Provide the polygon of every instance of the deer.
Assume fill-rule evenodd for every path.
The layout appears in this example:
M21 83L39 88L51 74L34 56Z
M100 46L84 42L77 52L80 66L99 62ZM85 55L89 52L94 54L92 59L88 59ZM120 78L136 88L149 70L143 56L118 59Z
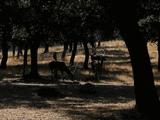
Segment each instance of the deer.
M69 69L64 62L56 61L55 60L51 61L48 65L49 69L50 70L52 75L51 76L53 80L53 73L55 78L57 81L57 72L60 71L63 76L64 71L66 74L67 72L67 75L71 77L71 80L73 80L73 75Z

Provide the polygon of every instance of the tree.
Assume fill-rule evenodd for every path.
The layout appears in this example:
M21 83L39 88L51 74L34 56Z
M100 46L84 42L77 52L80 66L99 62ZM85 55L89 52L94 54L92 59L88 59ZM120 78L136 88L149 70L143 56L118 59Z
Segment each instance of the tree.
M8 47L8 42L11 38L11 36L9 32L10 31L10 27L6 25L5 25L2 30L3 30L2 39L1 43L2 53L2 57L3 55L1 62L1 66L0 67L1 69L5 69L7 66L8 53L9 45Z
M43 13L46 11L43 11L43 1L35 0L26 2L20 1L19 7L17 11L18 11L17 16L16 14L15 19L19 22L17 23L19 26L23 26L25 28L28 35L29 36L27 40L24 43L27 45L24 45L27 51L27 48L30 48L31 52L31 71L29 75L30 78L37 78L39 77L38 68L37 54L39 46L41 41L44 37L45 31L44 32L45 27L47 18L46 19ZM20 22L17 17L19 17L20 16L21 20ZM24 57L25 59L24 64L27 62L25 62L26 57ZM26 56L26 54L24 55Z
M133 67L134 83L135 91L136 105L139 111L149 117L159 117L158 113L160 108L160 104L158 96L154 82L152 70L150 61L148 53L146 41L145 40L141 33L139 32L137 11L137 4L138 3L133 0L127 1L128 0L123 1L113 0L112 3L112 14L120 29L122 35L128 48L130 54L132 66ZM125 11L127 10L128 12Z
M158 57L158 64L157 69L158 67L158 71L160 71L160 37L159 32L160 34L159 29L160 31L160 25L159 16L150 15L152 16L148 16L145 18L140 20L139 23L140 28L144 35L147 42L148 41L154 43L157 45Z
M13 5L12 1L5 0L7 1L3 2L5 1L1 2L0 3L0 18L1 16L0 24L2 32L2 36L0 37L2 37L1 41L2 55L3 56L1 61L1 65L0 68L5 69L7 67L8 51L8 47L9 49L8 43L11 39L12 23L11 25L12 21L13 15L12 17L13 10L12 5Z

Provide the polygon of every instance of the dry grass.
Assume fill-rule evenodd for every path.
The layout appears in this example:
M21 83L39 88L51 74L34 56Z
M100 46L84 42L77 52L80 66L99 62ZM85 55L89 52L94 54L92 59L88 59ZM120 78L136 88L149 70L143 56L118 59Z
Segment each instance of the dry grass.
M9 67L4 71L0 70L0 75L1 79L0 84L0 118L3 120L143 120L139 115L134 109L135 102L134 101L133 76L128 52L125 45L123 41L116 40L118 41L113 41L103 42L100 48L96 49L99 53L104 49L108 57L104 64L102 74L98 82L93 80L94 74L89 70L82 70L82 64L84 60L83 49L79 48L76 58L78 69L75 74L77 79L75 83L69 80L61 81L57 83L45 84L40 82L38 83L21 83L23 82L18 80L21 76L22 70L22 64L23 58L18 59L11 56L11 51L9 54L9 58L8 63ZM50 53L42 54L44 49L40 48L39 51L38 61L39 65L39 73L47 78L45 80L51 81L49 76L50 74L47 66L48 62L52 60L52 53L56 51L58 52L58 59L60 60L63 46L56 46L58 47L50 48ZM53 87L57 89L66 96L62 98L42 98L37 95L36 90L44 86ZM159 83L160 76L156 69L157 63L157 54L156 45L149 43L148 46L150 53L154 73L157 87ZM79 92L79 88L87 82L94 84L96 90L96 94L87 94ZM71 53L67 53L65 61L68 64ZM28 63L31 61L28 59ZM17 82L14 81L17 80Z

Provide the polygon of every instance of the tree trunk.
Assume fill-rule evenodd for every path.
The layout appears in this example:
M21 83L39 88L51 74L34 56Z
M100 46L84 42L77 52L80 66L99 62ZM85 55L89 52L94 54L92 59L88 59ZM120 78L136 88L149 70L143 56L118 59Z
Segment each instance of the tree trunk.
M73 48L72 43L74 42L70 42L69 45L69 52L71 52Z
M35 42L33 44L32 42L31 49L31 71L30 76L31 78L35 78L39 77L38 69L38 65L37 61L38 63L37 59L37 55L38 51L39 43Z
M45 44L45 48L44 53L48 53L49 51L49 47L48 43L45 42L44 46Z
M7 41L3 40L5 41L2 41L2 57L3 55L1 62L1 66L0 67L1 69L5 69L7 67L8 53L8 46Z
M5 69L7 67L8 53L9 45L8 47L8 42L11 38L11 32L10 34L11 28L12 27L8 24L6 24L4 28L2 28L3 31L1 44L2 50L2 57L3 55L1 62L1 66L0 67L1 69Z
M18 46L17 54L17 58L21 57L19 56L22 55L23 55L22 48Z
M12 54L14 58L15 56L16 46L14 44L12 47Z
M154 83L153 75L151 65L149 58L148 52L147 49L147 44L146 46L144 42L143 44L137 43L140 45L134 45L130 42L126 41L127 47L128 47L131 58L132 67L133 67L134 82L135 90L136 104L139 111L142 112L146 113L147 111L147 114L151 112L153 107L153 109L154 109L159 106L159 101L158 97Z
M158 70L160 73L160 39L158 39L158 46L157 44L158 50Z
M24 53L23 68L23 77L25 77L26 73L27 62L27 58L28 46L29 45L25 44Z
M144 38L139 31L139 28L137 23L138 19L137 14L137 1L133 0L117 1L119 0L112 0L112 13L116 22L118 23L121 34L125 41L130 54L134 78L134 82L135 94L136 104L138 111L142 113L147 117L154 119L154 118L159 117L158 119L160 118L159 113L160 115L160 104L158 96L154 82L153 74L149 56L147 48L147 44L144 39Z
M75 41L73 47L72 54L70 60L70 65L73 65L74 63L75 56L77 51L77 46L78 42Z
M89 51L88 47L87 42L83 42L84 49L85 53L85 60L83 66L85 69L88 69L89 56Z
M97 42L93 41L91 41L89 42L92 47L92 48L96 48L96 44L95 43Z
M98 40L98 47L102 46L101 45L101 40Z
M62 55L61 57L64 62L65 58L68 48L68 43L66 42L64 42L64 45Z
M159 115L160 105L160 104L156 88L154 82L153 74L150 60L147 48L147 44L139 31L139 29L136 22L132 22L132 20L129 21L133 23L131 23L127 25L126 24L125 20L122 21L124 22L120 21L120 28L123 38L124 38L129 51L132 65L134 78L135 95L136 101L136 105L138 109L141 113L145 114L145 116L152 118L158 115ZM132 27L132 31L131 29Z

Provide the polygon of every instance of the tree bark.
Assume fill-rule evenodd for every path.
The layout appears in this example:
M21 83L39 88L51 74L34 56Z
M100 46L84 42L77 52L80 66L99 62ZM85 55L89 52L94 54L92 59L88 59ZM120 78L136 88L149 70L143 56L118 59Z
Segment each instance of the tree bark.
M74 64L74 60L76 55L77 50L77 46L78 42L76 41L75 40L73 47L72 54L70 60L70 65L73 65Z
M2 56L3 56L1 61L1 65L0 68L2 69L6 69L7 65L8 55L8 48L9 50L8 42L11 38L11 32L10 34L11 28L12 27L8 24L6 24L4 28L2 28L3 31L1 44L2 50Z
M49 46L47 42L46 41L44 45L45 47L44 53L48 53L49 51Z
M12 45L12 54L14 58L15 56L16 46L14 45Z
M35 78L39 77L38 69L38 65L37 61L38 63L37 57L38 55L37 54L38 52L39 42L36 42L32 43L30 50L31 48L31 69L30 76L31 78Z
M22 55L23 55L22 48L23 47L18 46L17 54L17 58L21 57L19 56Z
M27 62L27 58L28 46L29 45L25 44L24 53L23 68L23 77L25 77L26 73Z
M7 67L8 53L8 46L7 41L3 40L5 41L2 41L2 57L3 55L1 62L1 66L0 67L1 69L5 69Z
M74 43L70 41L69 44L69 52L71 52L73 48L72 43Z
M65 58L68 48L68 43L66 42L64 42L64 43L63 47L64 45L62 55L61 57L64 62Z
M157 108L159 105L159 100L155 85L154 86L154 82L152 70L147 49L147 46L144 42L143 44L137 43L140 45L133 45L133 43L128 41L126 41L127 47L128 47L131 58L132 68L133 68L134 82L135 90L136 104L139 111L142 112L147 113L147 114L151 112L152 109L150 108Z
M98 40L98 47L102 46L101 45L101 40Z
M136 8L136 2L137 1L133 0L128 1L128 0L123 1L113 0L112 7L112 13L113 11L115 21L118 23L122 36L124 39L130 54L131 61L132 65L134 80L135 96L136 102L136 106L139 112L140 112L150 119L157 119L156 117L160 118L159 113L160 115L160 104L159 99L154 81L152 69L150 60L147 47L147 44L144 38L140 32L139 33L139 28L137 22L138 22L138 18ZM128 12L125 11L127 10Z
M88 42L83 42L84 49L85 53L85 60L83 66L85 69L88 69L89 56L89 49L87 43Z
M154 81L152 69L150 60L147 47L147 44L144 38L139 31L139 29L137 24L138 23L134 21L130 19L129 19L131 23L129 24L131 25L126 25L126 21L124 20L121 21L119 20L120 29L123 37L125 41L130 54L131 61L132 65L134 78L135 96L136 100L136 104L138 111L144 114L148 117L152 118L158 115L159 115L160 105L159 99ZM132 31L131 29L132 27Z

